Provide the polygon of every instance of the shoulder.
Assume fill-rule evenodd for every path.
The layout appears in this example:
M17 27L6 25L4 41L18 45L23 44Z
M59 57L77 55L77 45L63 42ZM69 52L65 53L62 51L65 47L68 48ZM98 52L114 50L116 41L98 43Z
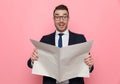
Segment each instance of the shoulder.
M85 37L84 34L81 34L69 31L69 34L72 36L83 37Z
M41 38L40 42L48 43L52 41L53 39L54 41L55 36L55 32L51 33L47 35L45 35Z
M69 33L70 39L71 39L78 42L86 42L86 38L85 38L84 34L80 34L69 31Z

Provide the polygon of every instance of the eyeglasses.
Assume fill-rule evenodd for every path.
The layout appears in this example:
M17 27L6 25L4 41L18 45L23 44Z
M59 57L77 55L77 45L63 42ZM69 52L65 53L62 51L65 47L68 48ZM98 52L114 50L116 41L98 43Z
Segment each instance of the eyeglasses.
M62 20L67 20L68 18L68 16L54 16L54 19L58 21L59 20L62 18Z

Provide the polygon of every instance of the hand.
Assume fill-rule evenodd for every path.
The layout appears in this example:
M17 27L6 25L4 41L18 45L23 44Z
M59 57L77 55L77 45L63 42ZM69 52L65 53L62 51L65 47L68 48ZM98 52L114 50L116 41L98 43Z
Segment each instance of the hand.
M92 67L94 63L93 64L93 59L91 55L89 55L84 59L85 63L89 66L90 69Z
M38 59L39 58L37 49L35 49L32 54L31 56L31 60L33 64L35 60L36 62Z

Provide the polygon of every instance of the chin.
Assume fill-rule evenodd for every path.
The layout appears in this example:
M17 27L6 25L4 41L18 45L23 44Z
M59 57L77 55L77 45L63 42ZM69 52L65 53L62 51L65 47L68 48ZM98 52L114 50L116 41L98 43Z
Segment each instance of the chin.
M58 25L57 29L59 32L63 32L68 28L64 27L59 27Z
M62 30L58 30L58 31L63 32L67 29L60 29Z

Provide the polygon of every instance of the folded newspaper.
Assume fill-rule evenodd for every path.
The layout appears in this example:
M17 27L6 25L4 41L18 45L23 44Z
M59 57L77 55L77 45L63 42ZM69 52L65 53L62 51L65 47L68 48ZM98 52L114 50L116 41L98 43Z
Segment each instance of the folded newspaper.
M61 48L59 48L55 46L48 44L37 41L31 39L32 44L36 47L38 51L39 58L36 62L35 60L32 71L32 74L40 75L45 76L51 77L55 79L60 82L73 78L78 77L89 77L89 67L84 63L84 59L89 53L93 42L92 41L88 42L81 43L68 46Z

